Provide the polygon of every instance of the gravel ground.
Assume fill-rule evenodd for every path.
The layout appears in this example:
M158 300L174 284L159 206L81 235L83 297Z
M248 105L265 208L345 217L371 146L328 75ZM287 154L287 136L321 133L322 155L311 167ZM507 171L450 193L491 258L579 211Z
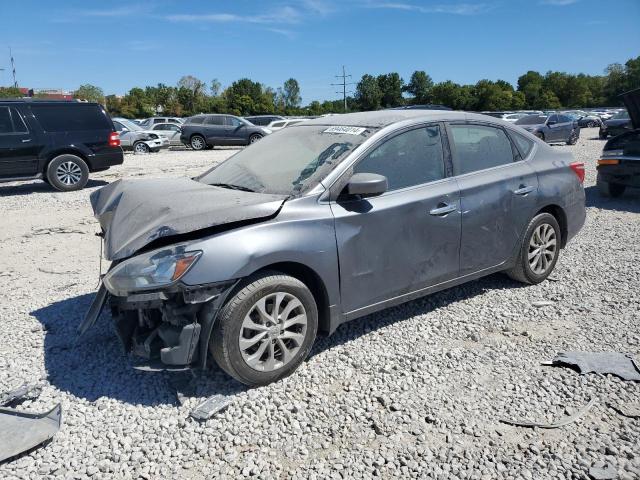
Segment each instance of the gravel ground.
M294 375L273 385L248 391L216 368L193 380L196 392L180 406L165 374L131 371L108 321L101 319L83 344L74 345L74 331L90 301L98 279L99 243L88 199L88 193L119 177L193 175L229 155L232 150L180 151L126 157L124 165L94 176L89 188L76 193L54 193L43 183L0 185L0 209L2 213L0 272L0 335L7 340L0 345L0 392L25 382L42 381L45 386L40 398L19 408L42 411L61 401L63 408L63 426L51 443L0 466L0 478L73 477L115 478L239 478L321 478L412 477L445 479L544 478L588 478L589 467L610 464L622 479L640 479L640 420L625 418L606 406L638 404L640 384L594 374L582 376L569 369L541 366L561 350L629 351L640 360L640 243L640 194L635 190L616 200L602 199L595 190L595 162L602 148L595 129L584 129L578 145L554 147L572 151L576 159L586 163L587 219L584 229L562 254L552 278L537 286L522 287L502 275L495 275L345 324L332 337L319 339L310 357ZM524 429L499 423L501 417L549 421L581 408L595 396L597 404L579 421L557 430ZM236 398L227 410L202 424L187 417L192 407L214 393L234 393Z

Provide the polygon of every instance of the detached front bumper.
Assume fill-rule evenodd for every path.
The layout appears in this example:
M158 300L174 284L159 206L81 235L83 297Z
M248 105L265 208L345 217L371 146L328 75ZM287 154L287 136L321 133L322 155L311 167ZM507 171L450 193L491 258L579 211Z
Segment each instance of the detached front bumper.
M206 366L206 362L209 339L219 311L237 281L230 281L214 284L194 287L178 284L165 291L143 292L122 297L109 294L102 285L95 300L79 330L80 335L95 322L104 304L109 306L116 332L123 346L125 353L132 354L135 360L133 367L144 370L181 370Z

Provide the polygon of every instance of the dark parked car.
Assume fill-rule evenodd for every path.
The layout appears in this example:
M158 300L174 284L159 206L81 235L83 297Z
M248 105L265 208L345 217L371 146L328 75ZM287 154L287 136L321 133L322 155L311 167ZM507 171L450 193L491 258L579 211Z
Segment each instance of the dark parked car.
M242 118L230 115L209 114L207 115L199 115L188 118L182 126L181 141L195 150L201 150L218 146L244 146L256 142L272 132L269 129L254 125Z
M632 122L629 112L625 110L622 110L603 122L600 127L599 134L599 139L605 139L609 137L613 137L629 131L634 128Z
M249 385L263 385L290 374L306 358L319 331L331 333L343 322L502 270L518 281L533 284L544 281L554 268L560 252L585 221L584 164L574 162L571 153L555 150L525 131L484 115L445 111L389 110L323 117L288 127L245 149L196 178L117 181L91 194L91 204L103 230L106 257L113 262L79 331L83 334L95 321L108 296L115 327L127 351L143 358L142 369L206 367L208 352L227 373Z
M259 115L255 116L244 117L244 119L257 126L264 126L264 127L268 126L271 122L279 120L286 120L285 117L278 115Z
M29 99L18 99L14 100L0 100L0 182L41 179L59 191L69 191L81 189L86 185L90 173L105 170L112 166L123 163L123 153L119 137L109 116L101 105L93 103L62 101L41 101Z
M554 113L549 115L533 115L527 116L516 121L515 125L519 126L548 143L566 143L573 146L578 141L580 133L580 128L576 120L567 115L560 113Z
M597 115L586 112L579 110L573 110L575 111L570 111L560 112L563 114L568 115L577 121L579 126L582 128L592 128L599 127L602 123L602 119Z
M602 157L598 162L597 186L601 194L605 196L617 197L623 194L627 187L640 187L640 88L622 95L626 106L632 129L610 139L604 146Z

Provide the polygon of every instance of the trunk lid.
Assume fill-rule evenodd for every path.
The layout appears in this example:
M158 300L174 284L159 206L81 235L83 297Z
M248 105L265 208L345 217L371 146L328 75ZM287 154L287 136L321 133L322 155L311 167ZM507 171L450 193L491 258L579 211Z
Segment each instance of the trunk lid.
M628 112L631 119L632 125L634 129L640 128L640 88L624 93L621 95Z

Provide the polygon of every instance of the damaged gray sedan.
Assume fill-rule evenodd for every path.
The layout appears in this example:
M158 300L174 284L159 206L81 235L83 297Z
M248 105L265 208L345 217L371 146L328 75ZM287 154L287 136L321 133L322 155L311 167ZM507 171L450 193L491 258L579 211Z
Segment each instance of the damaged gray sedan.
M93 209L101 225L106 257L113 262L80 331L85 332L96 320L104 304L109 304L118 337L144 370L206 368L209 355L231 376L248 385L265 385L292 373L308 355L318 333L331 334L340 323L499 271L525 283L540 283L552 272L561 250L583 225L585 217L584 168L567 153L557 151L521 129L491 117L460 112L407 110L358 113L319 118L282 130L245 149L195 179L120 180L90 195Z

